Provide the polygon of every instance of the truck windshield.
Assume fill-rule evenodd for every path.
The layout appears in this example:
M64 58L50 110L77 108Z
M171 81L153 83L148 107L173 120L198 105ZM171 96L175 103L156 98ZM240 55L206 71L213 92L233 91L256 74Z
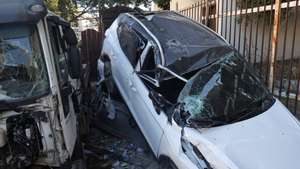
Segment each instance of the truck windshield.
M47 75L47 72L44 60L39 37L37 30L35 26L23 25L11 25L1 25L0 28L0 101L13 101L24 100L32 98L38 97L47 93L49 88L49 83Z
M181 112L180 118L187 124L198 127L209 127L223 125L247 119L262 113L271 107L275 100L260 80L255 71L246 60L242 57L235 50L231 49L223 53L221 59L202 69L188 81L178 97L178 101L184 111Z

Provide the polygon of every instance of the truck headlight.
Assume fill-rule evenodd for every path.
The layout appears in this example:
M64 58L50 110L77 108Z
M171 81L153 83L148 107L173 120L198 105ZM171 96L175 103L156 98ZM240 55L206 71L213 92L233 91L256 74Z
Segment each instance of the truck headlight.
M181 137L181 141L182 149L183 151L192 162L200 169L212 169L210 165L198 149L197 147L192 144L186 139L183 137Z

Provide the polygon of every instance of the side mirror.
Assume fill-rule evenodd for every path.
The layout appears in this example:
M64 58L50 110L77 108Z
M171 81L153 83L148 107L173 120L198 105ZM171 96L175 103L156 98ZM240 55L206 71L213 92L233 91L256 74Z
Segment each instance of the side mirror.
M73 29L69 27L66 27L64 30L64 38L67 44L71 46L76 46L78 43L78 41L75 33Z
M69 69L69 73L71 77L71 78L75 79L79 79L81 75L81 65L80 54L78 48L75 46L70 46L70 48L68 50L68 59Z

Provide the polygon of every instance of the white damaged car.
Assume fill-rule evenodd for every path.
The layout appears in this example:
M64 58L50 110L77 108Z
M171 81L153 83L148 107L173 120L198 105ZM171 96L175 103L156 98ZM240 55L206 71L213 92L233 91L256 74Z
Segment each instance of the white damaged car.
M106 32L101 60L105 63L105 73L107 77L111 76L125 101L138 125L155 155L165 168L192 169L295 169L300 168L300 161L297 157L300 153L300 128L299 121L290 113L288 109L272 96L251 66L244 58L223 39L206 27L176 13L164 11L153 13L128 13L120 15Z

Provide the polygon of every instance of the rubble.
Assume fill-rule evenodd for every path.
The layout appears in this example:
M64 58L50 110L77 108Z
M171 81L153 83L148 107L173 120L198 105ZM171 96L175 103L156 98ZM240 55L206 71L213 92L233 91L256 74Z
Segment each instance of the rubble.
M131 142L130 140L117 138L100 130L94 128L91 129L91 133L87 139L85 146L85 153L87 157L87 165L88 169L148 169L160 169L157 161L150 150L151 149L145 149L138 146Z

